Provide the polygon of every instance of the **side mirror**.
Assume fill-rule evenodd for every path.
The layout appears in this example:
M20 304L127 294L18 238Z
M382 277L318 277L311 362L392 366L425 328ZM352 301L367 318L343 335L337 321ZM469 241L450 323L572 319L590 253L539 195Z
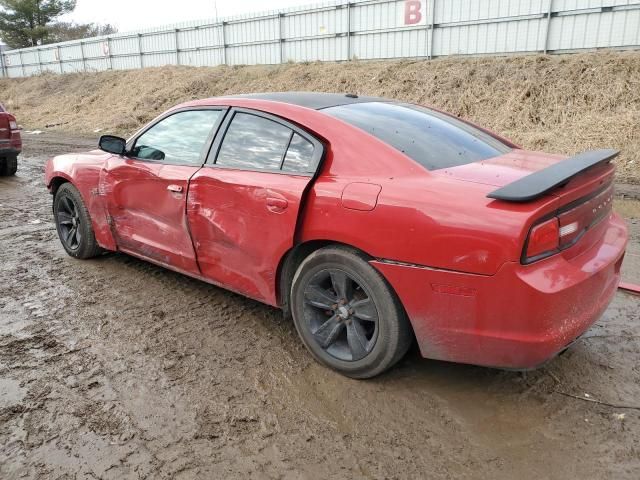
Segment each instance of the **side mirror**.
M126 150L126 140L122 138L114 136L108 135L104 135L100 137L99 144L99 148L104 151L110 153L117 155L124 155Z

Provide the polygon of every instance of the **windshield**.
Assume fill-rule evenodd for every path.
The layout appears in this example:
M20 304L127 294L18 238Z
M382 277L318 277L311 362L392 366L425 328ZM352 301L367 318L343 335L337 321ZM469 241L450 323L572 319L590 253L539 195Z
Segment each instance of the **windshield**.
M398 103L370 102L326 108L322 111L357 127L374 136L402 152L429 170L433 170L466 164L502 155L511 151L510 147L491 135L460 120L430 109L410 104Z

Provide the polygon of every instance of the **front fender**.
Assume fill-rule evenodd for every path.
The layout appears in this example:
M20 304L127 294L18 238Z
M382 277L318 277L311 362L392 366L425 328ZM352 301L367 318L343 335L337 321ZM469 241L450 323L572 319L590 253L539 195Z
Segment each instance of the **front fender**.
M110 155L100 151L77 155L63 155L54 157L48 160L45 167L45 183L50 192L54 194L53 188L57 181L70 182L78 190L89 212L96 240L101 247L108 250L117 250L116 245L109 222L109 218L104 196L100 188L101 177L104 173L104 165Z

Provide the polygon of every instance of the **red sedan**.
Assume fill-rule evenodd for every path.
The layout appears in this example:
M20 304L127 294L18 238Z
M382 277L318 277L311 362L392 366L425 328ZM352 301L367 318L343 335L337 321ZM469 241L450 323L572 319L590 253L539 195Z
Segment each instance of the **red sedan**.
M45 183L53 195L54 216L63 247L73 257L87 259L106 251L121 251L283 309L293 320L303 342L318 361L349 376L363 379L379 374L398 362L416 337L423 357L497 367L527 369L536 367L562 351L591 326L606 309L616 290L628 236L625 225L612 209L615 150L591 151L571 158L525 151L507 140L467 122L432 109L391 100L350 95L309 93L278 93L216 98L182 104L157 118L128 140L110 136L101 137L99 150L79 155L64 155L48 160Z
M11 176L16 174L17 170L18 156L22 149L22 144L20 130L15 117L6 111L0 103L0 176Z

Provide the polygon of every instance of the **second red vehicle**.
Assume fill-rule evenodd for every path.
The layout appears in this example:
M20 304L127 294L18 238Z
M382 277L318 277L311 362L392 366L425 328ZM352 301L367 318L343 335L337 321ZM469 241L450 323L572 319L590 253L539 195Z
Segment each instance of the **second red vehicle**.
M22 148L22 143L20 130L15 117L6 111L2 104L0 104L0 176L12 176L16 174L18 166L18 156L21 152Z
M597 150L568 158L523 150L509 141L472 124L433 109L392 100L351 95L308 93L278 93L216 98L185 103L161 115L128 140L104 135L98 151L54 157L46 165L46 184L52 194L55 221L63 247L73 257L87 259L106 251L121 251L278 307L292 316L300 338L318 361L353 378L368 378L385 371L402 358L415 337L423 357L513 369L532 369L564 350L601 316L616 292L628 236L624 223L612 210L615 150Z

